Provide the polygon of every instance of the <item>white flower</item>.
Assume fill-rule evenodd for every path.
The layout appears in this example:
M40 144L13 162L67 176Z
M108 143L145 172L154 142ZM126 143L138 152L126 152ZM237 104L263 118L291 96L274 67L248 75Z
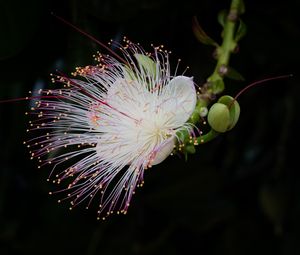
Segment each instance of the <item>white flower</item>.
M31 122L31 130L41 129L46 130L46 134L37 137L28 142L32 156L38 158L42 165L47 164L53 164L53 170L49 178L53 177L53 172L61 168L62 172L55 175L54 183L62 183L66 179L71 179L66 189L68 193L67 199L71 199L71 208L86 199L89 199L88 206L95 196L100 194L98 216L104 211L108 214L115 210L119 213L126 213L135 188L143 183L144 170L163 161L172 151L177 139L176 133L185 130L191 131L192 127L187 121L194 110L196 103L196 92L192 78L184 76L171 76L168 55L161 47L154 48L154 54L147 54L137 45L128 42L126 46L121 48L124 54L123 63L109 56L97 55L99 65L76 69L75 76L80 74L84 79L67 78L62 74L53 79L65 84L63 89L41 91L41 101L37 102L34 113L38 115L37 120Z

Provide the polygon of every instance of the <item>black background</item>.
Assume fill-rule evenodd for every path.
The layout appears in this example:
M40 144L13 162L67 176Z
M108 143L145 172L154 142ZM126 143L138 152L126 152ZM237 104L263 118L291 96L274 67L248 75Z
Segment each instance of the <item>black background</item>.
M49 196L47 192L55 187L46 181L50 169L37 170L35 162L30 160L26 147L21 143L29 137L26 133L27 119L23 113L29 109L28 102L19 102L0 105L0 254L175 254L251 254L255 253L274 254L300 254L300 191L298 130L297 125L299 113L299 84L297 74L299 67L299 26L296 22L300 6L298 1L245 1L247 11L242 17L248 28L247 36L241 41L239 53L232 56L231 65L245 76L246 82L226 81L226 93L233 95L252 81L272 76L293 73L294 79L274 81L252 89L240 97L241 119L233 130L209 143L198 147L195 155L190 156L187 162L175 156L145 172L145 186L137 192L126 216L113 216L104 221L96 221L96 210L85 210L83 206L69 212L67 203L57 204L58 196ZM220 41L221 28L217 21L217 12L228 7L231 1L187 0L178 2L163 0L134 0L40 1L36 0L20 1L0 1L0 100L23 97L38 84L51 87L49 74L58 68L66 73L73 71L75 67L94 64L92 56L101 47L51 16L50 12L55 12L105 43L126 36L149 50L151 43L162 44L172 52L171 59L176 63L178 57L182 59L182 71L186 65L191 66L187 74L194 77L196 84L201 85L214 69L215 62L212 57L213 49L198 43L191 30L192 16L196 15L208 34Z

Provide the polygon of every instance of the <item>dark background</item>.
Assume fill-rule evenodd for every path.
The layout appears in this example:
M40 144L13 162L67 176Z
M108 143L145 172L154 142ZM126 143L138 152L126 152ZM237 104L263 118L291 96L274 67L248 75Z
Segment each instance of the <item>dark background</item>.
M58 205L56 201L60 196L49 196L47 192L55 187L45 181L50 169L38 170L34 161L30 161L28 153L22 142L28 138L26 132L27 120L23 113L29 109L28 101L0 105L0 254L90 254L229 254L300 254L300 190L298 129L297 124L299 113L299 84L297 74L299 67L299 26L296 22L300 6L299 1L277 1L246 0L246 12L242 17L248 28L248 33L240 44L240 52L232 57L231 65L244 75L246 82L226 81L226 93L233 95L252 81L283 74L294 73L294 79L275 81L252 89L240 97L241 119L233 130L208 144L199 146L196 154L191 156L187 162L175 156L145 172L145 186L136 193L127 216L113 216L104 221L96 221L96 211L79 208L70 212L67 203ZM51 87L49 74L57 68L68 74L76 67L93 64L92 55L102 48L50 15L52 11L72 22L105 43L112 39L118 39L125 35L150 50L150 43L161 44L173 52L171 58L175 62L181 57L183 70L186 65L191 66L188 75L193 76L196 83L201 85L212 72L215 64L212 55L213 49L197 42L191 30L191 19L194 14L210 35L220 41L221 26L216 22L218 11L228 7L231 1L203 0L187 0L178 2L163 0L130 0L42 1L34 0L22 1L0 1L0 100L27 96L28 91L40 86Z

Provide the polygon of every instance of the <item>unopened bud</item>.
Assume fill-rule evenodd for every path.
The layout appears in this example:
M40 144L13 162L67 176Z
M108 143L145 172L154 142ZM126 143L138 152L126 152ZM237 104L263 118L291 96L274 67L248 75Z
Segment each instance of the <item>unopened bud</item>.
M212 105L209 111L208 116L208 122L212 129L218 132L223 133L232 129L236 124L238 120L240 113L240 108L238 102L233 98L229 96L222 96L218 101L218 102Z

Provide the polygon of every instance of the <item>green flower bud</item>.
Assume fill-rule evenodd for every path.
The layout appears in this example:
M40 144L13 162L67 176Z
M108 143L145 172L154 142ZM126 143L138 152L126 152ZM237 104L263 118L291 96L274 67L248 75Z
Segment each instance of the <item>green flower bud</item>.
M199 111L200 116L204 118L205 117L207 116L208 112L208 111L207 107L201 107Z
M233 98L230 96L222 96L218 101L218 102L212 105L209 111L207 119L209 124L212 128L214 130L218 132L223 133L232 129L236 124L238 120L240 113L240 108L238 102Z
M222 133L227 131L227 130L230 125L230 115L229 110L227 106L221 103L217 103L213 104L209 111L208 116L208 122L209 124L215 131L220 132Z

